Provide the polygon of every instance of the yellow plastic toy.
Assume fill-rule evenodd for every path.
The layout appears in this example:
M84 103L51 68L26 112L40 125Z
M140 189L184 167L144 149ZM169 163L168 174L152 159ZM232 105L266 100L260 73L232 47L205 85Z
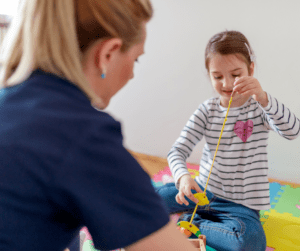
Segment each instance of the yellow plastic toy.
M202 236L201 233L199 229L194 225L186 221L182 221L177 224L180 231L189 238L193 232L198 238L199 239L189 239L190 242L200 251L206 251L206 238L203 234Z
M192 216L190 222L181 221L176 224L181 227L186 229L192 233L194 233L198 238L201 234L201 233L199 229L193 224L192 224L195 214L197 210L198 206L203 206L209 204L209 201L206 195L206 192L211 173L218 149L223 132L229 111L232 101L233 93L235 92L232 92L227 111L223 124L219 138L214 157L212 163L209 175L208 176L208 177L205 188L203 192L204 193L198 193L194 194L194 197L198 199L199 202L197 203Z
M200 228L198 228L194 225L189 222L185 221L181 221L176 224L180 227L185 229L189 231L198 237L202 234L201 233L199 229Z
M193 195L195 196L194 197L199 201L197 205L203 206L209 204L209 201L207 197L204 193L197 193Z

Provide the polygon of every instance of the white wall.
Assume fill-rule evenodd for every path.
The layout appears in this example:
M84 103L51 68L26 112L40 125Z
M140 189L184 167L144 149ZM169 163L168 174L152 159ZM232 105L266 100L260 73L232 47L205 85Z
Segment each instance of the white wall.
M138 152L156 156L165 157L190 116L201 102L215 95L205 71L204 62L204 50L207 42L214 34L221 31L235 29L240 31L246 35L257 57L257 67L255 75L260 82L264 90L277 98L288 107L300 118L300 0L249 0L152 0L155 12L154 17L148 25L148 37L146 45L146 53L135 66L135 78L121 91L112 100L107 111L123 122L123 127L126 146L130 149ZM300 137L292 142L284 139L271 131L268 148L269 152L270 177L295 182L300 182ZM197 145L188 161L194 163L200 162L204 140Z

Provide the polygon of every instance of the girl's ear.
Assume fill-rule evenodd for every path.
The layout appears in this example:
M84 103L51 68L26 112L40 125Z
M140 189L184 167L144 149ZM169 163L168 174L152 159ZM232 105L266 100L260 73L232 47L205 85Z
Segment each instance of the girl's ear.
M251 62L250 67L250 76L252 76L253 78L254 72L254 62Z

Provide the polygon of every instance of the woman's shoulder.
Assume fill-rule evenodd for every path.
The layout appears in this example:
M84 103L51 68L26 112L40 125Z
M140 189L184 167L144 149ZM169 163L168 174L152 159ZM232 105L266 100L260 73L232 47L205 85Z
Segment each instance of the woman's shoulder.
M6 122L8 128L1 128L12 132L11 123L12 120L25 130L39 132L40 137L48 138L55 132L60 135L64 135L60 138L77 138L89 133L102 132L104 133L120 131L120 123L115 120L112 116L105 112L97 110L92 106L90 101L87 97L78 87L66 80L54 75L38 71L32 74L27 80L18 85L10 87L4 89L0 100L1 110L0 117L1 121Z
M20 83L7 87L2 90L1 101L2 102L18 105L22 108L23 104L35 104L44 105L48 103L55 107L55 103L59 103L60 105L64 103L72 103L72 100L75 100L78 104L83 102L88 103L89 101L82 91L74 84L63 78L54 74L45 72L40 70L36 70L26 79Z

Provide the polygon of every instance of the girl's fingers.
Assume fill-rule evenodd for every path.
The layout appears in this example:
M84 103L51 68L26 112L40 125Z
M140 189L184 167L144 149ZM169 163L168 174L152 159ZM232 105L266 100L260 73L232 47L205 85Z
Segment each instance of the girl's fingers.
M246 76L242 77L236 77L235 79L234 86L238 85L242 83L248 79L248 77L244 77Z
M238 87L237 86L239 87L244 86L251 83L256 83L254 82L260 83L257 81L258 80L252 77L246 76L244 77L243 77L236 79L234 83L234 87Z
M183 203L180 198L179 193L175 196L177 197L175 198L177 203L181 205L183 204Z
M176 202L181 205L184 203L179 199L178 193L175 197Z
M182 204L182 203L186 205L186 206L190 204L188 202L185 198L184 193L180 191L177 195L178 197L178 199L181 203L178 204Z
M185 195L196 204L199 203L198 198L197 200L192 192L192 190L195 190L197 194L198 193L203 193L203 192L196 182L193 182L191 186L187 187L186 186Z
M241 93L240 92L241 90L247 86L246 82L245 84L241 84L233 88L233 92Z
M246 91L253 90L253 93L250 95L257 94L263 91L260 84L257 79L256 79L252 77L243 77L235 81L233 91L238 93L241 94L246 95ZM249 92L248 93L249 95Z
M260 86L255 82L251 81L247 81L235 87L234 88L233 90L239 93L242 93L247 90L254 89L260 90Z
M253 88L250 83L243 85L238 87L238 88L232 90L234 91L240 94L241 94L246 91Z
M190 189L188 192L187 190L186 196L196 204L199 202L198 199L197 200L191 191Z
M193 188L197 193L202 193L203 192L197 183L195 181L195 184Z
M248 85L252 82L251 79L244 79L240 80L240 78L238 82L234 83L234 88L232 89L237 91L242 88Z
M252 95L257 93L258 92L258 88L256 86L248 84L250 85L246 86L237 92L242 95L248 95L248 94Z
M250 89L249 91L244 92L240 95L249 95L249 96L253 95L253 93Z
M187 199L186 198L190 199L192 201L196 204L199 203L198 198L197 200L192 192L192 190L194 190L198 193L199 193L203 192L197 183L192 179L185 183L182 183L179 190L179 191L175 198L177 203L181 204L189 205L189 203Z

